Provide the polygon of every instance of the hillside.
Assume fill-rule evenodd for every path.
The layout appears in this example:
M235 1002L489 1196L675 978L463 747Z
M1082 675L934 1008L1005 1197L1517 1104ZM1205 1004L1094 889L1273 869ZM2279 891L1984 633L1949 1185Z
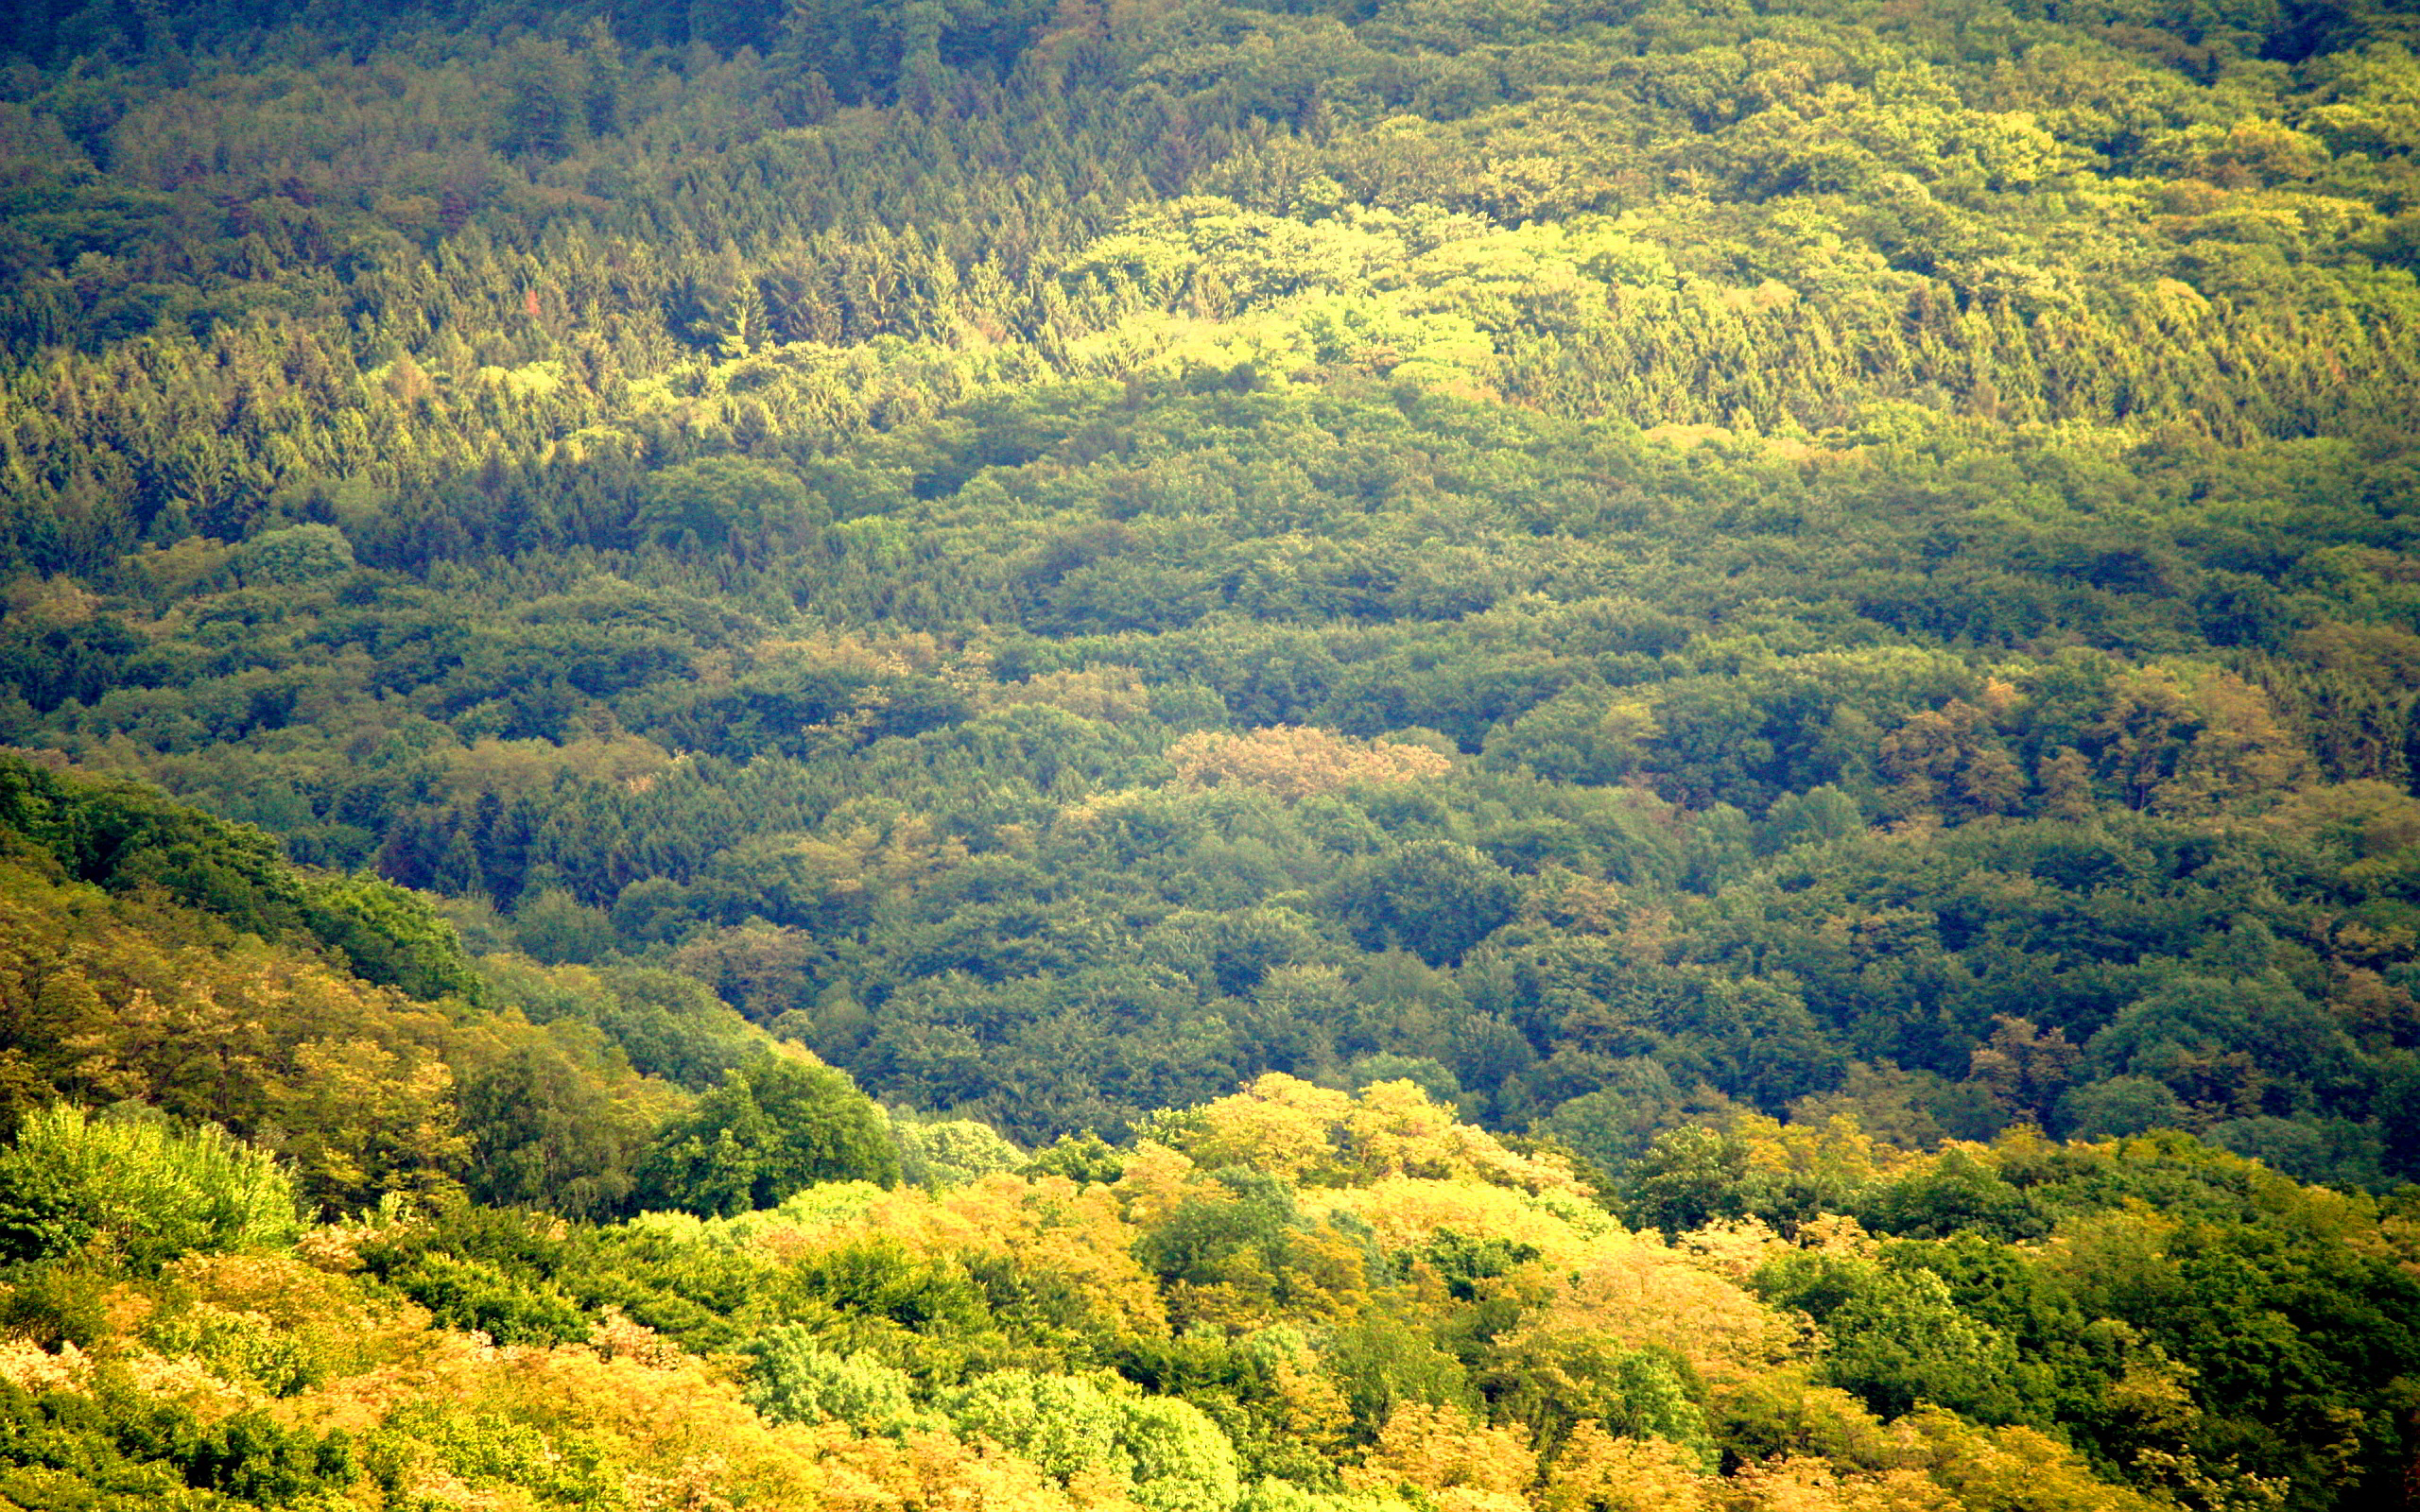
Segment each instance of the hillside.
M1348 1094L1272 1073L1225 1099L1151 1116L1123 1148L1070 1138L1028 1158L980 1125L885 1115L836 1074L796 1056L744 1061L699 1098L632 1073L629 1023L537 1025L453 994L424 1003L348 975L323 942L238 931L242 904L201 903L146 844L96 885L24 841L7 868L11 1077L119 1099L104 1117L63 1104L23 1112L0 1162L0 1498L24 1508L999 1507L1091 1512L1543 1512L1621 1509L2321 1507L2384 1504L2410 1457L2403 1401L2420 1361L2420 1218L2408 1187L2391 1203L2308 1187L2180 1135L2056 1146L2029 1132L1921 1155L1876 1143L1845 1119L1668 1133L1613 1192L1591 1188L1559 1154L1513 1149L1398 1079ZM513 1171L594 1169L615 1130L641 1140L636 1219L574 1224L495 1190ZM186 813L183 876L224 875L233 834ZM53 807L120 813L140 796L33 780ZM531 967L488 987L544 1000Z
M2414 1456L2411 1208L2420 1147L2420 20L2389 3L1400 0L1286 9L1196 0L362 7L39 1L0 20L0 1109L26 1133L0 1187L9 1355L19 1505L692 1505L1060 1499L1179 1512L1751 1505L2383 1505ZM187 1169L210 1199L156 1212L97 1173ZM252 1329L368 1331L291 1369Z

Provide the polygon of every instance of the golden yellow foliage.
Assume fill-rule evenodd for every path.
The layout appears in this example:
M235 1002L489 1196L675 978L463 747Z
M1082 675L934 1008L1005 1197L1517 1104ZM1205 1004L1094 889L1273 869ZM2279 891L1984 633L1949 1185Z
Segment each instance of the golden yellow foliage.
M1181 787L1197 790L1230 783L1260 788L1289 801L1362 783L1406 782L1439 776L1451 769L1451 759L1425 747L1376 740L1366 744L1312 728L1275 726L1242 733L1199 730L1179 738L1167 751Z
M671 1368L655 1368L628 1358L606 1359L589 1348L565 1347L543 1350L497 1351L478 1364L477 1400L481 1406L544 1428L576 1428L618 1451L614 1457L631 1470L655 1475L714 1467L713 1482L740 1500L783 1505L813 1505L821 1479L813 1462L814 1438L795 1429L770 1427L743 1404L737 1387L693 1360Z
M1845 1257L1872 1258L1879 1251L1879 1243L1854 1217L1839 1214L1823 1214L1800 1224L1796 1246Z
M1760 1114L1743 1111L1734 1116L1730 1131L1746 1144L1751 1170L1777 1175L1792 1175L1828 1180L1851 1189L1901 1175L1922 1163L1923 1157L1890 1146L1867 1135L1853 1118L1836 1113L1821 1121L1783 1124Z
M827 1429L821 1462L820 1505L837 1512L1133 1512L1133 1504L1116 1480L1095 1472L1071 1475L1063 1486L1035 1465L994 1447L966 1445L944 1434L910 1434L899 1440L879 1438L838 1440Z
M1857 1397L1836 1387L1810 1385L1803 1367L1789 1366L1727 1384L1715 1392L1715 1405L1721 1416L1735 1422L1754 1425L1754 1435L1772 1459L1806 1458L1821 1460L1849 1470L1877 1470L1901 1467L1907 1460L1906 1438L1874 1416Z
M150 1310L125 1319L126 1332L144 1327L155 1336L177 1326L181 1315L199 1309L254 1320L288 1350L306 1350L317 1356L314 1366L322 1372L360 1368L369 1357L363 1353L378 1331L399 1319L397 1303L372 1304L354 1280L318 1268L294 1253L192 1254L165 1265L162 1277L179 1306ZM405 1318L407 1326L418 1327L418 1318Z
M2073 1451L2035 1430L2020 1427L1987 1429L1930 1406L1885 1425L1851 1395L1831 1387L1812 1387L1793 1369L1739 1383L1723 1393L1727 1416L1757 1423L1760 1439L1782 1447L1762 1464L1744 1467L1731 1482L1724 1505L1745 1512L1941 1512L1957 1507L2004 1509L2008 1512L2148 1512L2159 1503L2096 1479Z
M268 1393L243 1380L229 1380L203 1359L189 1355L164 1355L147 1350L133 1350L121 1357L126 1380L148 1397L181 1407L207 1424L236 1413L267 1406L271 1400Z
M493 737L479 738L469 747L441 750L450 788L458 798L466 800L487 792L507 799L545 795L562 775L569 773L635 791L643 791L674 765L676 758L657 743L623 731L607 737L575 738L560 746L544 739L505 740Z
M1789 1350L1792 1335L1777 1319L1739 1287L1691 1263L1687 1258L1651 1238L1623 1236L1600 1241L1587 1258L1573 1267L1572 1278L1497 1341L1505 1359L1547 1369L1567 1354L1597 1350L1608 1340L1629 1349L1658 1345L1683 1357L1710 1380L1729 1380L1771 1364Z
M2018 1426L1984 1430L1941 1409L1927 1407L1893 1426L1910 1437L1919 1464L1938 1485L1951 1492L1956 1505L2007 1508L2012 1512L2150 1512L2162 1504L2141 1494L2097 1480L2072 1450L2036 1430Z
M1271 1422L1288 1442L1305 1446L1333 1461L1342 1452L1352 1425L1351 1407L1333 1377L1326 1373L1306 1341L1297 1336L1293 1348L1276 1356L1271 1366ZM1269 1331L1260 1335L1265 1344L1275 1331Z
M1113 723L1137 717L1150 710L1150 695L1133 668L1112 665L1040 674L1020 682L985 689L986 703L994 708L1029 703L1047 705L1086 719Z
M224 952L197 945L164 951L153 936L103 929L89 938L48 988L60 1014L68 997L100 1011L60 1037L78 1057L72 1079L99 1093L160 1103L185 1114L238 1123L260 1115L265 1088L307 1079L309 1073L293 1058L297 1047L335 1028L398 1046L434 1044L444 1021L390 988L373 987L298 954L249 940Z
M1919 1471L1906 1469L1843 1473L1824 1459L1791 1456L1766 1465L1744 1467L1727 1486L1726 1506L1738 1512L1951 1512L1962 1503Z
M1365 1089L1343 1119L1341 1131L1346 1163L1340 1173L1346 1180L1360 1182L1392 1177L1476 1179L1536 1194L1550 1190L1578 1194L1582 1190L1575 1175L1558 1158L1517 1156L1483 1131L1457 1120L1452 1109L1436 1104L1414 1082L1379 1082Z
M1794 1247L1758 1219L1714 1221L1678 1238L1677 1248L1700 1267L1735 1283L1744 1285L1750 1277L1769 1260Z
M1536 1194L1555 1192L1582 1197L1584 1189L1566 1164L1554 1158L1517 1155L1481 1129L1456 1122L1452 1110L1435 1104L1412 1082L1375 1083L1357 1097L1272 1072L1258 1078L1241 1092L1194 1111L1185 1152L1206 1168L1243 1163L1305 1186L1361 1183L1400 1177L1478 1181Z
M1422 1490L1442 1512L1528 1512L1524 1495L1536 1477L1537 1462L1522 1429L1481 1426L1456 1406L1405 1402L1396 1405L1380 1430L1378 1439L1362 1465L1344 1471L1347 1485L1357 1489L1382 1490L1400 1485Z
M1195 1161L1184 1153L1145 1138L1126 1157L1122 1177L1112 1188L1128 1221L1138 1227L1150 1228L1165 1220L1184 1199L1187 1181L1195 1167Z
M557 1456L552 1446L577 1441L579 1453L635 1507L710 1507L727 1504L813 1508L823 1504L825 1476L817 1460L834 1434L768 1425L741 1400L737 1386L695 1359L655 1365L581 1346L532 1349L486 1347L464 1335L424 1332L402 1341L380 1368L302 1395L286 1404L283 1413L320 1431L340 1427L358 1434L401 1421L413 1441L413 1459L401 1477L422 1494L460 1504L501 1506L532 1504L515 1486L493 1484L464 1485L427 1437L428 1425L456 1421L496 1424L527 1443L505 1457L540 1471Z
M1700 1469L1687 1449L1662 1439L1618 1437L1592 1419L1577 1424L1533 1499L1537 1512L1710 1512L1725 1488Z
M314 1189L343 1204L368 1203L386 1191L428 1194L456 1189L450 1173L468 1156L469 1143L457 1123L451 1069L414 1044L392 1051L372 1040L312 1040L295 1049L296 1078L271 1088L271 1108L288 1130L285 1152Z
M1003 1174L935 1195L905 1190L885 1194L867 1209L864 1224L904 1238L925 1251L1005 1256L1022 1274L1062 1277L1091 1311L1112 1322L1115 1332L1164 1334L1167 1328L1167 1312L1151 1278L1132 1255L1135 1229L1127 1223L1118 1192L1105 1186L1081 1187L1063 1177L1045 1177L1030 1182Z
M628 1360L645 1368L666 1370L680 1368L687 1357L678 1345L663 1338L657 1332L628 1317L620 1308L609 1305L602 1311L590 1334L587 1345L605 1360Z
M372 1187L429 1191L446 1186L445 1167L463 1153L441 1051L451 1029L446 1016L389 988L370 985L292 947L235 936L154 892L117 899L0 861L0 1011L47 1052L38 1066L18 1056L16 1098L60 1093L92 1102L137 1101L180 1119L215 1122L246 1136L274 1135L313 1197L343 1203L358 1200Z
M61 1045L77 1057L69 1079L82 1089L113 1098L173 1099L234 1117L250 1111L248 1095L265 1079L275 1046L266 1022L244 1000L226 1001L200 951L183 953L194 974L174 984L130 986L112 1019L64 1039ZM96 1004L104 1000L82 971L72 970L49 984L52 1003ZM258 984L271 996L278 988L265 980Z
M1271 1255L1248 1246L1231 1258L1221 1278L1206 1282L1178 1280L1169 1286L1170 1323L1179 1329L1205 1325L1239 1334L1274 1322L1313 1326L1334 1326L1357 1311L1369 1284L1363 1248L1355 1239L1327 1227L1312 1227L1289 1232L1281 1250Z
M1306 1210L1348 1212L1372 1226L1382 1246L1390 1250L1415 1248L1426 1244L1441 1228L1468 1235L1486 1235L1537 1246L1548 1265L1569 1268L1586 1258L1603 1236L1616 1231L1616 1226L1600 1210L1580 1207L1560 1210L1516 1190L1464 1181L1446 1181L1391 1177L1361 1185L1305 1194Z
M1953 697L1943 709L1918 713L1880 741L1877 764L1896 804L1907 813L1963 817L2009 812L2025 794L2025 775L1996 736L1996 715L2013 700L2014 690L1995 682L1998 706L1988 694L1981 709Z
M800 636L760 641L752 649L752 662L757 671L787 667L856 671L886 677L940 670L951 653L951 645L930 632L908 630L882 632L822 630Z
M1209 1168L1243 1164L1296 1184L1337 1174L1343 1123L1354 1107L1350 1094L1273 1073L1259 1077L1241 1092L1207 1105L1196 1114L1200 1131L1184 1141L1186 1152L1197 1163Z
M1738 1284L1782 1241L1749 1224L1701 1232L1685 1250L1622 1231L1559 1160L1517 1154L1404 1081L1348 1094L1272 1074L1234 1095L1158 1122L1112 1185L994 1176L942 1194L828 1185L741 1220L648 1219L667 1236L798 1261L843 1246L884 1246L959 1280L1009 1278L1053 1300L1048 1324L1089 1341L1165 1340L1172 1361L1208 1338L1169 1338L1185 1324L1208 1324L1259 1373L1236 1404L1253 1431L1332 1462L1346 1455L1358 1387L1325 1342L1346 1318L1399 1315L1449 1330L1491 1314L1477 1371L1522 1385L1530 1403L1490 1390L1498 1423L1401 1399L1341 1496L1299 1491L1303 1511L1408 1503L1434 1512L1928 1512L1959 1505L2055 1512L2139 1512L2148 1503L2095 1481L2069 1451L2030 1429L1982 1430L1938 1412L1881 1424L1852 1398L1783 1365L1794 1337ZM191 1256L107 1295L95 1350L137 1390L214 1419L239 1410L397 1445L396 1486L459 1505L844 1509L848 1512L1132 1512L1149 1495L1108 1474L1053 1477L1020 1456L935 1432L867 1437L843 1425L773 1427L745 1405L733 1361L704 1362L610 1310L582 1345L509 1349L429 1328L429 1314L353 1278L367 1221L316 1231L287 1255ZM509 1016L467 1026L260 944L164 946L127 922L134 906L22 877L0 890L0 1008L77 1026L88 1086L274 1120L322 1190L433 1186L458 1150L445 1062L475 1069L544 1031ZM1725 1482L1698 1468L1703 1448L1616 1435L1607 1366L1649 1346L1673 1351L1712 1385L1717 1420L1750 1421L1772 1458ZM1841 1117L1785 1124L1741 1112L1733 1124L1756 1171L1859 1185L1922 1165ZM882 887L943 864L954 842L909 819L815 841L785 836L765 852L820 885ZM2161 1220L2107 1213L2065 1224L2041 1259L2110 1283L2167 1263ZM2152 1356L2107 1388L2104 1407L2168 1443L2192 1408L2183 1375ZM2382 1227L2361 1198L2321 1193L2294 1197L2301 1217L2383 1260L2410 1259L2420 1229ZM34 1389L78 1389L90 1379L84 1356L0 1344L0 1380ZM1204 1216L1201 1231L1275 1212L1247 1242L1153 1258L1155 1229ZM802 937L725 936L718 974L778 976ZM1426 1254L1445 1231L1522 1248L1473 1280ZM1797 1246L1863 1255L1874 1241L1847 1218L1802 1224ZM1243 1165L1298 1189L1254 1211L1209 1172ZM585 1503L542 1478L562 1464L598 1477ZM1611 902L1565 888L1564 904L1609 924ZM560 985L602 994L603 980L566 967ZM1960 1152L1991 1166L2022 1141ZM2368 804L2346 822L2396 817L2392 804ZM1367 1263L1372 1243L1409 1273ZM2294 823L2338 822L2314 803Z
M413 1401L457 1400L463 1394L460 1356L494 1354L494 1349L467 1335L431 1329L429 1314L415 1307L380 1342L371 1366L357 1373L335 1378L300 1396L289 1404L288 1415L322 1432L339 1430L357 1435L374 1431L399 1408Z
M2147 1280L2164 1280L2175 1265L2167 1253L2168 1239L2182 1225L2175 1219L2146 1211L2102 1212L2064 1218L2043 1250L2043 1262L2055 1271L2107 1286L2120 1286Z

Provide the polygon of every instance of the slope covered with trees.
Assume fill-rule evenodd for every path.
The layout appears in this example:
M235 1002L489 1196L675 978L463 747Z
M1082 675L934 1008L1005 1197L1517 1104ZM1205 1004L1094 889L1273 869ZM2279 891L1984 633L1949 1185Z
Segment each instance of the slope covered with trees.
M1055 12L730 13L713 26L399 13L370 31L177 10L28 22L6 113L13 177L5 549L14 562L0 735L150 780L278 834L290 856L453 896L475 948L674 970L891 1094L1041 1138L1219 1092L1268 1069L1329 1080L1407 1070L1497 1127L1546 1125L1610 1161L1673 1120L1845 1098L1924 1137L2189 1127L2308 1177L2375 1184L2420 1170L2411 981L2415 641L2408 542L2413 66L2395 13L1884 9L1295 12L1183 6Z
M185 1495L282 1506L1055 1499L1185 1512L1340 1499L1470 1512L1650 1505L2377 1505L2412 1456L2409 1188L2420 1175L2420 23L2383 4L1220 4L238 7L44 0L0 21L0 1099L23 1131L0 1219L15 1333L17 1503ZM359 1352L297 1366L221 1317L379 1319ZM148 1211L110 1172L187 1171L193 1201Z
M1273 1073L1209 1105L1156 1114L1123 1148L1070 1138L1028 1158L977 1125L890 1122L810 1061L761 1059L663 1121L641 1178L683 1177L709 1125L726 1154L769 1125L838 1161L755 1192L700 1182L642 1197L678 1207L603 1226L465 1200L500 1123L475 1065L577 1043L449 998L429 1028L355 1003L354 1031L431 1039L409 1141L386 1144L389 1078L307 1082L320 1117L250 1125L255 1144L193 1120L190 1086L134 1089L105 1117L60 1105L24 1114L1 1164L0 1493L23 1507L883 1506L937 1504L1156 1512L1952 1507L2046 1509L2377 1505L2393 1495L2411 1449L2403 1407L2420 1355L2411 1189L2390 1203L2308 1187L2180 1135L2061 1147L2029 1133L1918 1155L1877 1143L1846 1120L1668 1132L1615 1188L1591 1187L1561 1155L1509 1146L1398 1079L1350 1095ZM193 919L152 892L148 917L92 933L106 964ZM628 1089L628 1061L594 1056L560 1082ZM244 936L184 945L181 966L271 948ZM335 1151L389 1163L337 1176ZM106 895L59 887L98 914Z

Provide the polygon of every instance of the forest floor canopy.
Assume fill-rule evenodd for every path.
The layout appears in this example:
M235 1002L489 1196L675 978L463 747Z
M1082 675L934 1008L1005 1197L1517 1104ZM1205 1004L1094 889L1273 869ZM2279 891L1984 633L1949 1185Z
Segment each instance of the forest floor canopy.
M337 8L41 2L0 21L0 1099L23 1130L0 1169L14 1440L57 1451L0 1498L168 1494L284 1504L562 1503L959 1496L959 1439L1002 1450L988 1491L1189 1512L1395 1497L1444 1512L1704 1504L1981 1505L2001 1493L2323 1507L2384 1495L2412 1453L2411 1192L2420 1159L2420 19L2383 4L1380 4L1274 9L1189 0ZM698 1451L741 1479L640 1486L652 1453L595 1415L637 1381L750 1409L769 1438ZM1589 1312L1698 1235L1670 1302L1737 1321L1722 1350ZM361 1357L289 1366L232 1321L281 1314L390 1330ZM519 1402L450 1327L550 1362ZM324 1385L412 1368L456 1383L415 1406ZM1048 1261L976 1237L1012 1208Z

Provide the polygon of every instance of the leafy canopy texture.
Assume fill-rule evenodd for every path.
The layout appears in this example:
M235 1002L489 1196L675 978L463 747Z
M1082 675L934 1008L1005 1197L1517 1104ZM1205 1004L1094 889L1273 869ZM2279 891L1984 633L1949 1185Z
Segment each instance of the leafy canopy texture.
M668 1124L640 1159L636 1170L638 1205L723 1217L775 1206L791 1194L820 1182L867 1179L889 1187L899 1179L900 1160L880 1109L841 1072L808 1059L769 1056L730 1072L720 1087L700 1099L691 1112Z
M187 1132L153 1119L101 1120L62 1103L25 1118L13 1145L0 1155L0 1261L20 1262L79 1256L148 1272L186 1253L265 1249L291 1244L302 1232L295 1184L271 1157L208 1125Z
M2328 1512L2408 1503L2419 1431L2420 677L2420 25L2398 0L19 0L0 22L0 1129L16 1130L0 1265L0 1506L853 1512ZM280 1173L323 1223L278 1239Z

